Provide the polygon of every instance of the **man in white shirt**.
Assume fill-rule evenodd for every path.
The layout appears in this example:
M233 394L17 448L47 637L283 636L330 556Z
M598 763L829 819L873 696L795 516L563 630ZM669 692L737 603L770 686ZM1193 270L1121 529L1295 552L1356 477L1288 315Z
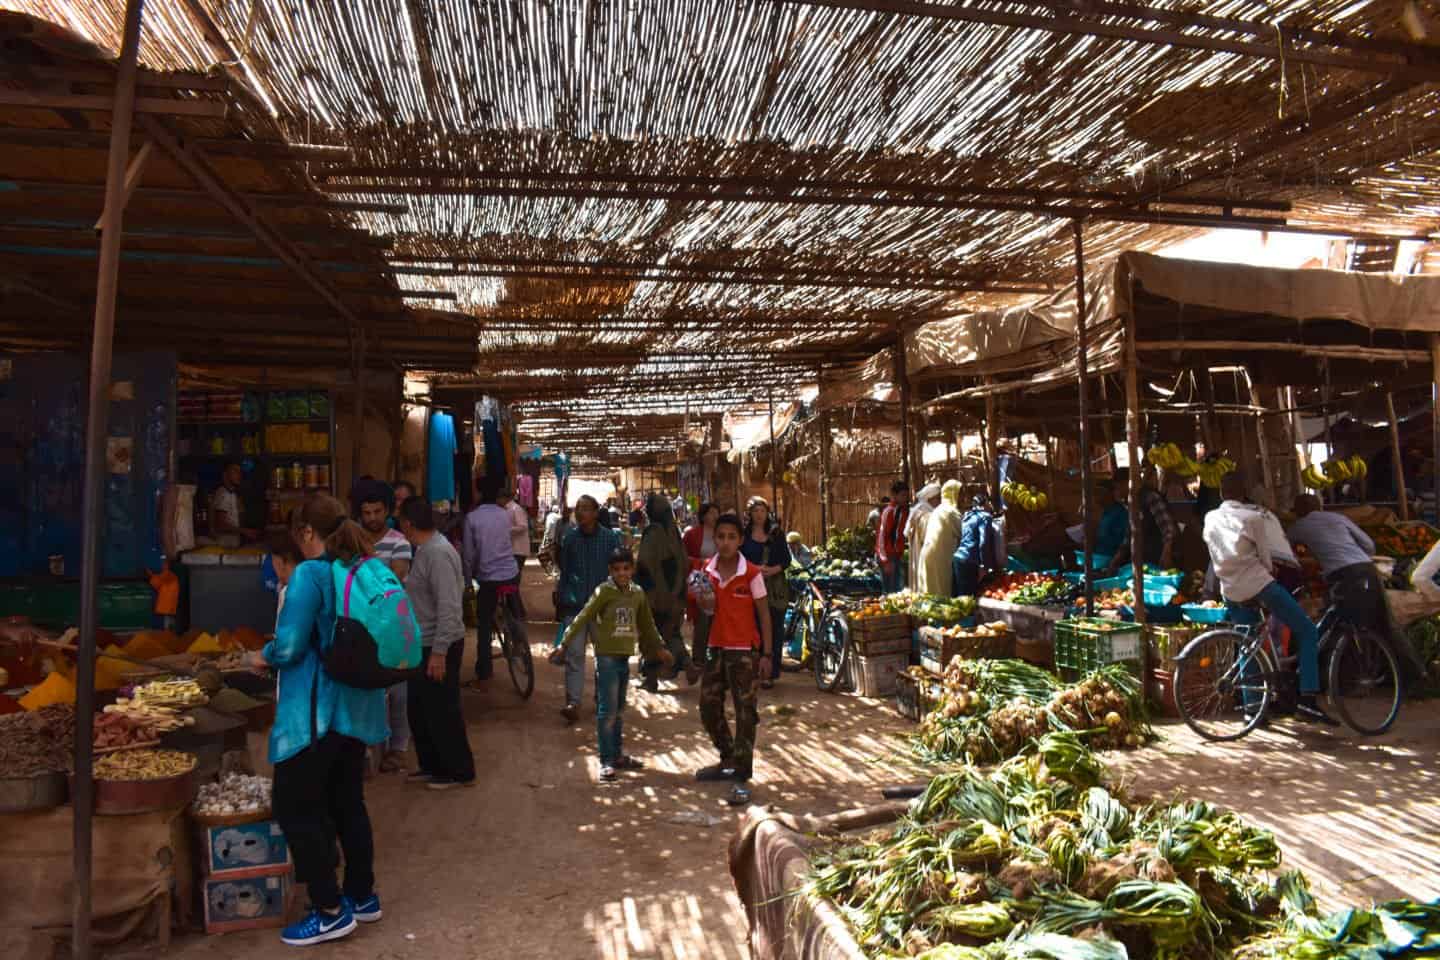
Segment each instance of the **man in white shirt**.
M1210 555L1213 571L1220 583L1223 597L1232 605L1257 601L1289 628L1299 647L1299 700L1296 712L1302 719L1336 725L1317 703L1320 686L1318 652L1319 636L1315 625L1292 595L1274 579L1268 512L1245 501L1246 485L1242 476L1237 472L1226 475L1221 484L1222 503L1205 516L1203 537ZM1283 552L1290 553L1286 543Z

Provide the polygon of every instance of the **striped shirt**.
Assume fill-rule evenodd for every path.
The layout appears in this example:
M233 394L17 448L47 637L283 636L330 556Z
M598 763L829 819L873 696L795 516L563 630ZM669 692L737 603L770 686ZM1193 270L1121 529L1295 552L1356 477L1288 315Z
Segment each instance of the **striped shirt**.
M411 561L413 553L412 548L408 540L398 530L389 529L373 544L373 552L377 558L389 564L393 561Z
M621 545L620 536L615 530L598 525L593 533L587 534L577 525L568 530L563 537L558 554L558 564L561 571L558 591L560 608L572 611L581 609L600 585L609 578L608 566L611 553Z

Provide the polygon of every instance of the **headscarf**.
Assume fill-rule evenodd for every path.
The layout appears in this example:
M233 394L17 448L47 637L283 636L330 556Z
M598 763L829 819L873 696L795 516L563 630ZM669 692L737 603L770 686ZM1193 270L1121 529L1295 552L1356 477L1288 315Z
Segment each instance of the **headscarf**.
M908 542L911 546L913 563L918 557L919 548L923 543L924 530L930 514L935 508L928 501L941 493L941 486L932 482L920 489L908 520L906 533Z
M685 585L689 567L689 561L675 524L671 504L662 494L654 493L647 498L646 509L649 522L640 541L636 580L644 588L653 611L669 611L683 607L685 600Z
M961 484L956 480L953 479L946 482L941 490L942 501L954 507L958 508L961 489Z

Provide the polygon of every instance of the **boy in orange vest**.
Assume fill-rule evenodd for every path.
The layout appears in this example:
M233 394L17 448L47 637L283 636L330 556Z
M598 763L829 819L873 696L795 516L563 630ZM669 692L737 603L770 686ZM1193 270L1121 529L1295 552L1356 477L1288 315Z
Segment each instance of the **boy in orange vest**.
M741 520L733 513L718 518L713 534L717 552L705 566L694 590L700 608L713 616L709 638L708 655L701 680L700 707L702 723L719 753L720 763L697 771L697 781L733 781L737 784L734 799L741 803L748 796L742 785L750 779L758 716L756 702L760 678L769 676L773 639L763 577L758 567L749 564L739 552L742 536ZM733 698L736 719L733 736L725 717L726 692Z

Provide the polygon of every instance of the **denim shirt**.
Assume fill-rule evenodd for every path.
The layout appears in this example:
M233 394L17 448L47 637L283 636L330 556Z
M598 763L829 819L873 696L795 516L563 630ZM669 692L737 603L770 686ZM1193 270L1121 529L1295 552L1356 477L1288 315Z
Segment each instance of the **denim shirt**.
M964 514L961 523L961 533L958 546L953 558L963 565L969 566L978 565L988 567L993 563L994 545L991 514L978 508L973 508Z
M385 741L389 734L384 690L364 690L337 683L322 668L313 637L327 650L332 639L336 616L335 594L329 557L300 563L292 575L276 629L276 637L262 649L265 660L277 669L278 685L276 714L269 738L269 761L273 764L283 762L309 747L312 742L332 730L373 745ZM312 732L312 689L315 694L314 728Z

